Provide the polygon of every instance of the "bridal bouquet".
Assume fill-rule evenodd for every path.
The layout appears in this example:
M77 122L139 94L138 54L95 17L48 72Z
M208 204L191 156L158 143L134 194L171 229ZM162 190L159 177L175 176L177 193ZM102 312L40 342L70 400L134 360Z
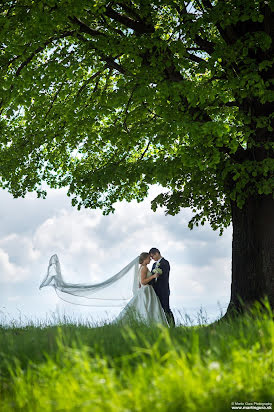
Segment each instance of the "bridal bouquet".
M155 274L155 273L159 275L163 274L162 273L162 269L158 266L161 264L157 263L156 264L156 265L152 272ZM155 278L155 282L157 282L157 278Z

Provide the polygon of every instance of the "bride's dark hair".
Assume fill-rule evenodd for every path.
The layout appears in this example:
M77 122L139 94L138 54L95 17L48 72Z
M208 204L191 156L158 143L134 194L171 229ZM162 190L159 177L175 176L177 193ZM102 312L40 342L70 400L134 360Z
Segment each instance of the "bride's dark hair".
M142 264L147 257L149 257L149 253L145 252L142 252L139 257L139 264Z

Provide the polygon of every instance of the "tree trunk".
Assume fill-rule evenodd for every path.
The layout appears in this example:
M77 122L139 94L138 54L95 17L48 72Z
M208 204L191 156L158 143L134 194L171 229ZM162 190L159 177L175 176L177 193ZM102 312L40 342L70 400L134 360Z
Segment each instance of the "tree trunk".
M270 196L261 196L248 198L246 203L241 210L232 201L232 219L233 229L232 252L232 272L231 295L230 302L226 314L227 315L237 312L241 312L256 301L260 301L265 297L267 297L272 308L274 311L274 199Z

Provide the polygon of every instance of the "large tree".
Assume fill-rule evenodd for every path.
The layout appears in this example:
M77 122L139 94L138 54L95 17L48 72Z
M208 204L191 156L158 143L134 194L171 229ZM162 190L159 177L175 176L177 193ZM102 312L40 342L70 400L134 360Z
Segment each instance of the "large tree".
M222 231L233 221L231 301L228 310L241 308L241 302L248 304L267 296L274 308L274 203L273 74L274 2L269 0L199 0L188 2L180 0L124 0L120 1L62 0L3 0L0 7L1 119L0 166L1 186L8 189L15 197L23 196L29 191L37 191L38 196L46 196L41 183L46 182L52 187L67 187L74 206L103 209L104 213L112 212L115 201L136 199L141 202L147 194L149 185L158 183L168 190L153 199L152 208L164 206L168 214L175 214L185 207L191 207L194 212L189 227L209 221L213 229Z

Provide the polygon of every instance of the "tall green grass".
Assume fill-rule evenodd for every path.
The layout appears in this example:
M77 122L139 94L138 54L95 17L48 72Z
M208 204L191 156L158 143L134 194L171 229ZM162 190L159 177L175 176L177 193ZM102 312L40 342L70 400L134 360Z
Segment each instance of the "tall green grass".
M123 412L136 411L148 412L159 411L197 411L202 412L231 411L231 402L271 402L273 390L273 324L271 311L268 305L268 310L263 313L254 307L253 312L234 319L230 319L205 326L182 326L171 329L154 325L146 326L137 322L124 326L112 324L95 327L66 323L54 326L0 327L0 411L93 411L119 411Z

